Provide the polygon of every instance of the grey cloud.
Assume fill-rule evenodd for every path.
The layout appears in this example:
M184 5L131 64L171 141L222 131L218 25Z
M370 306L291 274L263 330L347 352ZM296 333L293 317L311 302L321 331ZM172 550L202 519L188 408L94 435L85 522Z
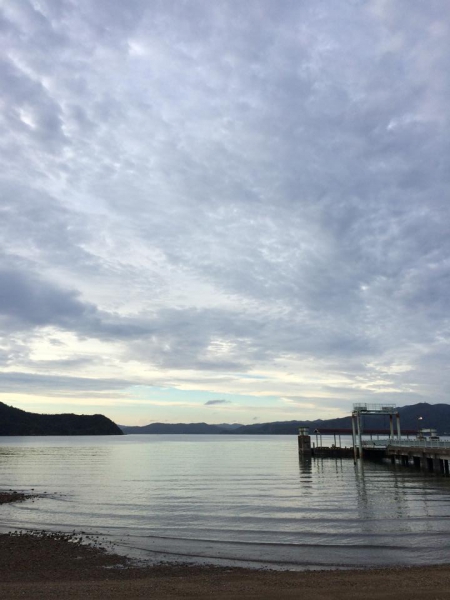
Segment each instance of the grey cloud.
M21 365L29 367L39 372L43 370L47 371L56 371L56 372L77 370L95 365L95 359L92 357L72 357L74 358L60 359L34 360L29 359L21 361Z
M59 388L72 388L83 389L87 391L118 390L129 387L134 384L129 381L118 379L107 379L83 377L75 377L51 375L43 375L27 373L22 373L9 371L8 373L0 373L1 384L6 386L17 383L22 386L34 387L34 389Z
M51 325L73 332L79 335L109 339L138 337L149 333L150 329L148 325L135 319L122 317L103 311L99 311L96 306L91 303L81 300L78 293L72 290L66 290L29 272L0 268L0 323L6 331L24 330Z
M57 287L34 276L26 276L19 272L3 268L0 272L0 314L20 323L25 323L35 326L41 326L53 323L63 326L67 322L86 317L94 317L96 312L95 307L83 304L77 297L76 293L62 290Z
M19 372L4 372L0 374L0 382L3 393L17 393L34 394L38 393L51 394L66 394L99 393L103 392L123 390L134 384L126 380L76 377L55 375L50 375L34 374Z
M232 404L232 402L228 400L222 399L218 399L216 400L212 400L208 401L203 405L207 406L211 406L227 404Z
M151 335L133 340L128 344L127 357L141 360L146 356L155 364L164 368L198 369L203 371L234 372L244 372L261 361L271 361L283 355L309 356L313 354L328 358L337 356L362 360L374 352L379 342L368 337L366 332L355 327L344 330L321 315L317 318L310 314L307 319L298 317L293 310L282 314L272 314L263 310L258 314L243 310L222 310L209 308L204 309L164 309L148 317L147 324L152 331ZM226 344L226 351L222 352L210 346L217 341Z
M53 143L65 143L65 138L62 128L62 123L59 106L49 95L42 85L32 79L11 62L1 61L0 66L0 77L3 83L2 99L6 105L5 117L13 128L14 133L44 144L47 150L56 149Z
M419 394L442 395L449 381L439 370L448 356L449 224L449 136L448 100L450 89L448 37L449 19L440 2L331 2L253 1L239 4L194 2L24 2L2 6L1 36L8 53L1 67L5 108L0 148L2 161L0 244L5 256L0 292L5 332L33 330L49 325L86 337L120 341L122 357L163 369L199 370L224 376L288 358L313 357L321 367L354 379L374 375L364 364L394 362L400 354L412 369L396 377L404 386L419 385Z

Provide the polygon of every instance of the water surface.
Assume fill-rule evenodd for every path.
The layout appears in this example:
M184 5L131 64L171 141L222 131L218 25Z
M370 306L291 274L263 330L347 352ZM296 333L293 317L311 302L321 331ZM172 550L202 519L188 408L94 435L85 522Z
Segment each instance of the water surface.
M100 534L120 545L121 550L153 560L172 560L294 568L320 568L386 565L436 564L448 562L450 555L450 479L390 465L367 462L361 467L354 467L352 460L316 459L302 460L298 457L296 436L232 436L135 435L111 437L0 437L0 489L33 490L43 496L35 501L2 506L0 516L3 530L20 528L77 531Z

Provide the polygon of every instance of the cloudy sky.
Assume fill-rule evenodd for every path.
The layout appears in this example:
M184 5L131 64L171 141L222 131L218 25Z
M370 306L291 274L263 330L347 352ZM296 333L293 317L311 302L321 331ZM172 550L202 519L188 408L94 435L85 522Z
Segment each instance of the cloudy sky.
M346 415L354 402L447 402L450 397L450 209L450 11L441 0L85 0L0 0L1 61L0 66L0 401L35 412L101 412L122 424L144 424L154 421L256 422Z

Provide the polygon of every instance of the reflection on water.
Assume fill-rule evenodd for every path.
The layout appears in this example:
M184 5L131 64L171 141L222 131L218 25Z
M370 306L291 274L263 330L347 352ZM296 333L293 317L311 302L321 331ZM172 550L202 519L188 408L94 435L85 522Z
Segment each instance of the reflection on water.
M450 480L388 464L366 462L355 465L351 459L298 458L296 436L142 436L71 438L0 438L0 479L2 487L48 494L37 501L1 507L3 528L18 528L79 530L107 535L129 553L137 552L157 560L202 560L235 564L285 566L292 568L402 564L424 564L446 562L450 545Z

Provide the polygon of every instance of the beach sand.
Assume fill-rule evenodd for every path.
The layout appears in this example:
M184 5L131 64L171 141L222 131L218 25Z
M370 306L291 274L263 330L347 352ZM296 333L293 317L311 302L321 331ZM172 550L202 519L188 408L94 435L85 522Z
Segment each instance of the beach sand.
M0 535L0 599L94 599L121 600L145 598L155 600L186 598L214 599L218 600L239 598L260 599L306 599L323 600L358 599L371 600L380 599L435 600L450 599L450 566L333 571L283 572L220 567L171 565L136 567L128 559L110 554L98 546L81 544L79 536L55 535L42 532L41 534L14 534Z

